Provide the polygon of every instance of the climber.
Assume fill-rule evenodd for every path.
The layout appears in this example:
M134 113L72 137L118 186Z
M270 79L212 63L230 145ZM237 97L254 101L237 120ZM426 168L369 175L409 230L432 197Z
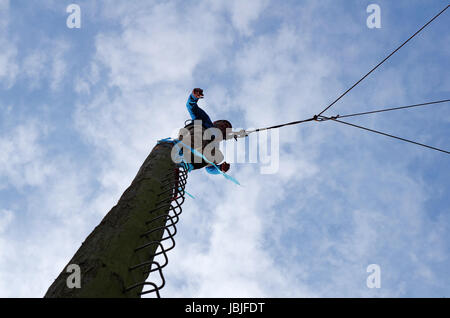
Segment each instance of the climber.
M188 157L188 163L190 166L190 170L200 169L206 167L207 172L214 174L220 174L220 172L227 172L230 168L230 164L226 162L220 163L225 158L218 148L218 143L222 140L232 137L229 131L232 127L231 123L226 120L218 120L213 122L205 111L198 106L197 101L204 97L203 90L199 88L195 88L190 95L186 104L189 113L193 121L184 127L180 132L179 140L189 141L189 145L200 153L204 155L207 161L195 155L190 151L185 151L185 157ZM189 136L189 140L185 138ZM189 156L186 152L190 152Z

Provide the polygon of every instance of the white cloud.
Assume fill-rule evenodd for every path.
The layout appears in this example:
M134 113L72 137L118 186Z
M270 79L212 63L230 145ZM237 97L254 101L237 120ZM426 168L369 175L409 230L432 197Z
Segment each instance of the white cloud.
M117 85L121 90L138 89L144 89L150 85L155 84L175 85L181 82L191 81L196 69L201 61L211 55L217 57L221 52L217 49L231 40L222 25L220 16L205 11L198 15L194 7L183 10L171 2L166 2L149 7L144 3L132 13L120 16L123 27L121 34L99 34L96 41L97 53L97 61L106 66L110 72L110 78L109 85ZM219 32L225 32L219 36ZM197 16L194 21L193 15Z
M72 158L65 156L50 159L49 157L41 158L35 159L42 164L42 160L51 166L51 173L45 176L45 182L33 184L24 191L18 191L18 197L21 202L12 203L18 208L13 212L0 210L0 297L42 297L52 282L79 247L84 239L92 230L93 226L99 223L107 210L111 208L117 196L104 189L99 197L91 197L95 190L90 183L92 179L92 172L86 167L82 167ZM4 288L4 286L15 286L15 288ZM8 225L9 231L2 231Z
M9 44L2 40L1 39L0 44L1 48L2 46L2 50L0 53L0 78L4 87L8 88L12 86L16 77L18 73L18 67L16 61L17 50L14 45Z
M35 122L30 122L16 127L8 133L0 137L0 149L2 149L0 156L0 176L3 180L3 187L10 185L14 187L20 188L26 185L36 186L45 183L47 176L52 173L52 168L45 158L45 149L39 140L45 133L45 126L40 126Z
M12 221L13 219L13 212L8 210L2 210L4 209L0 210L0 234L1 234L5 231Z
M19 70L16 59L18 51L13 39L12 40L8 34L9 26L9 0L0 0L0 47L2 48L0 51L0 85L6 88L9 88L13 85L16 78Z
M46 39L41 41L40 45L25 56L20 66L23 76L31 81L30 87L32 88L42 87L43 83L47 82L50 88L54 91L58 89L67 74L68 64L66 56L70 48L70 44L64 40L58 39Z
M222 5L224 6L231 16L231 20L234 27L238 32L246 36L251 36L253 32L251 24L256 21L261 14L268 5L270 1L262 0L255 0L245 1L233 0L220 3L219 6Z
M99 71L99 66L95 63L91 63L89 67L85 68L88 70L81 76L77 76L75 80L74 86L74 90L79 94L90 94L91 90L91 86L96 84L99 80L100 76Z
M59 41L55 43L55 46L52 51L51 62L52 60L51 66L50 83L50 87L54 90L58 89L67 73L67 63L64 56L71 46L64 41Z
M36 84L37 83L45 69L45 64L47 61L47 57L45 53L40 50L36 50L38 51L33 52L27 56L25 58L22 65L23 71L26 76L36 80Z
M264 221L265 212L261 209L261 205L270 206L276 202L276 197L267 196L262 203L262 192L264 185L252 177L253 172L241 171L238 178L246 184L244 190L220 178L210 180L209 184L204 182L197 183L197 176L190 177L191 187L202 194L197 200L186 202L179 227L179 232L184 234L177 241L177 249L169 253L169 265L166 271L166 279L185 282L182 288L170 283L162 293L170 297L181 297L188 295L195 297L268 297L275 295L290 297L311 296L315 294L304 286L296 284L285 269L266 247L265 237L269 229ZM208 193L208 198L203 194ZM203 180L206 176L200 176Z

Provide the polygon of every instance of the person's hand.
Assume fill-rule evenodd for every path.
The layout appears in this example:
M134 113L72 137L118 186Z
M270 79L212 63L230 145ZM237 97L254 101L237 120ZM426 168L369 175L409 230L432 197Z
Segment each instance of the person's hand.
M247 137L248 135L245 130L241 129L243 130L241 130L238 132L234 132L234 139L237 141L238 136L240 138Z
M199 88L194 88L194 89L192 93L194 96L195 97L199 99L203 98L204 97L203 93L203 89Z
M222 172L227 172L230 168L230 164L225 162L223 162L220 166Z

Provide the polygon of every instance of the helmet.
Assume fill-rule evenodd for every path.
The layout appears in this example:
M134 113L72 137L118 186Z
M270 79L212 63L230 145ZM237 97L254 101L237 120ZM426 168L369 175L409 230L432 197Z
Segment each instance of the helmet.
M222 133L224 137L226 134L226 130L230 128L232 128L232 124L227 120L218 120L213 122L214 127L218 128Z

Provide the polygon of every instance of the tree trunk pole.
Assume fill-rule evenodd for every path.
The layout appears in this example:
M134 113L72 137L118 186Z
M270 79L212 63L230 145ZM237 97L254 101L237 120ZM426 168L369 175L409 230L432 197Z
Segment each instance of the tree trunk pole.
M86 239L70 261L50 287L44 297L49 298L76 297L140 297L143 286L125 292L127 287L145 281L148 275L148 267L137 270L130 271L131 266L145 262L152 261L153 255L158 247L157 243L136 252L136 248L149 242L149 237L145 238L142 234L149 230L146 220L169 213L169 207L159 209L150 215L150 211L161 205L161 199L158 195L163 191L163 182L167 182L167 176L176 171L176 165L171 158L172 143L165 142L155 146L141 167L131 184L121 197L117 204L109 212ZM68 265L75 264L80 267L81 288L69 288L67 282L73 276L73 272L67 272ZM163 230L158 230L149 235L151 241L160 242L163 235ZM156 227L163 227L167 220L161 216ZM172 183L176 182L175 178L171 176ZM154 222L151 228L155 228Z

